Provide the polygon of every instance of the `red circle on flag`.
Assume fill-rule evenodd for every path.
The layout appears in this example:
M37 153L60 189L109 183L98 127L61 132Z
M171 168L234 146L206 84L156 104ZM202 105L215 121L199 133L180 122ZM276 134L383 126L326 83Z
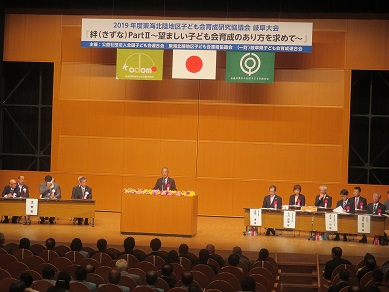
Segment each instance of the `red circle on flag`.
M151 68L152 72L156 72L157 71L157 67L156 66L152 66Z
M186 62L186 67L188 71L192 73L196 73L200 71L202 69L203 65L203 63L200 57L194 55L189 57Z

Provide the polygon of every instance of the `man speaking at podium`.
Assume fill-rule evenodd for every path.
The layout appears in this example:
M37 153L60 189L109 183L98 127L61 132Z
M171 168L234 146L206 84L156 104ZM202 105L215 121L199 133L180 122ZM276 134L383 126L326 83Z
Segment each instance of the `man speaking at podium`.
M167 167L163 167L161 172L162 176L162 177L157 179L156 183L153 189L156 190L158 189L164 191L175 191L177 190L174 179L173 179L169 177L168 176L169 171Z

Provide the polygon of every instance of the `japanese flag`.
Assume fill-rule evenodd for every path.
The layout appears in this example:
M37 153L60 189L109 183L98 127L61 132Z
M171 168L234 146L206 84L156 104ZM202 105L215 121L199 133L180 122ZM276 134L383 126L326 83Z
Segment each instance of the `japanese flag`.
M216 50L173 50L173 61L172 78L187 79L216 79Z

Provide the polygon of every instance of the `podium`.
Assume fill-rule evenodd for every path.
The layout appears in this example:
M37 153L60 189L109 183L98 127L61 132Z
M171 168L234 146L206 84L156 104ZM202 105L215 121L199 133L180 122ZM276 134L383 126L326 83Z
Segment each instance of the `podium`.
M168 196L156 195L134 194L127 194L123 193L122 198L120 232L123 233L169 235L188 236L193 237L197 232L198 196Z

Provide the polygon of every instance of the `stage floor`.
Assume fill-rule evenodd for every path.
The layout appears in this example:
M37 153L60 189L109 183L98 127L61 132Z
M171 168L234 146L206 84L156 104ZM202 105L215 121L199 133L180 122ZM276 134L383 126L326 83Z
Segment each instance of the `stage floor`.
M343 253L347 258L347 255L362 256L368 251L376 256L389 257L389 246L373 245L370 237L367 244L358 243L360 236L355 237L353 241L309 241L307 232L296 233L296 237L293 236L293 232L284 232L278 236L243 236L244 227L243 218L210 217L198 216L198 233L193 237L183 237L156 235L147 235L131 234L136 239L136 247L149 251L149 243L152 238L159 237L162 242L162 249L166 250L175 249L182 243L188 244L191 251L196 253L210 243L214 244L217 252L224 256L228 255L234 246L240 246L246 255L252 260L256 259L258 251L262 248L266 248L272 253L296 253L330 255L332 247L339 246L343 249ZM17 242L23 237L29 238L32 243L43 243L47 238L52 237L60 244L65 243L69 244L73 238L79 237L85 246L96 247L97 239L104 238L108 241L108 246L122 249L123 241L129 234L120 234L120 213L106 212L96 212L95 227L82 225L73 225L71 218L59 218L57 225L37 225L38 219L34 219L32 225L12 224L0 224L0 230L5 236L6 242Z

